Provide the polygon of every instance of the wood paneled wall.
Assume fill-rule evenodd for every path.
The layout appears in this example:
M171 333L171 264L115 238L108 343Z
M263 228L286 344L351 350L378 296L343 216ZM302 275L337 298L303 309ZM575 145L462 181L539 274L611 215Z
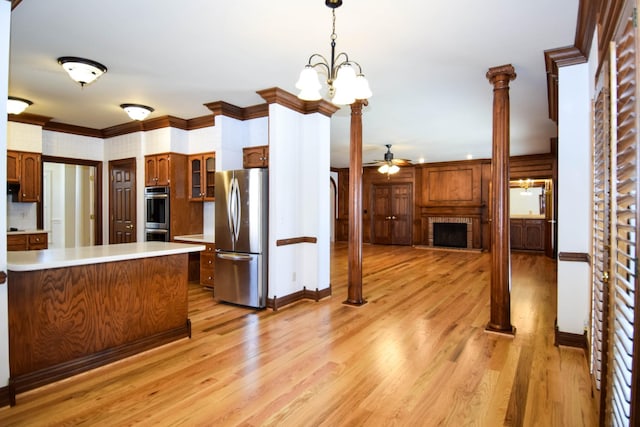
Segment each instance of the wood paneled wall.
M404 167L397 174L389 176L378 173L375 167L364 168L363 179L363 242L371 242L371 188L376 184L408 182L413 184L414 211L413 216L413 245L427 244L425 218L432 215L472 217L474 222L473 241L474 248L489 250L491 243L489 224L489 210L491 167L490 159L433 163ZM510 157L510 175L512 179L529 178L549 178L556 179L556 161L554 155L550 153L535 155ZM348 222L348 204L342 201L348 193L348 169L337 169L338 175L338 217L336 221L336 241L347 240Z

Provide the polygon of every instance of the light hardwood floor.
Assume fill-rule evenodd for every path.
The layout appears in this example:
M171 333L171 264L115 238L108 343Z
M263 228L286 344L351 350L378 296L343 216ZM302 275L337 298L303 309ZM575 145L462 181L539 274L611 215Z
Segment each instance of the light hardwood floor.
M346 244L338 243L332 250L332 297L317 302L303 301L275 311L254 311L215 303L208 292L193 284L190 289L190 314L194 336L89 372L17 396L17 406L0 408L0 425L141 425L344 426L348 425L449 426L596 426L596 413L585 356L581 350L553 346L556 299L555 263L541 255L513 254L512 321L518 332L513 340L483 331L489 317L490 254L482 253L364 245L363 266L365 305L358 308L342 304L346 296Z

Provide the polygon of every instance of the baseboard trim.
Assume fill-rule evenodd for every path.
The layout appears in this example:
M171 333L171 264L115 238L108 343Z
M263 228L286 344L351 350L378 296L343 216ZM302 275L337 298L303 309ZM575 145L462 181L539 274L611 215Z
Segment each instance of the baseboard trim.
M8 399L8 404L13 407L16 403L16 394L30 390L108 364L179 339L191 337L191 323L188 318L185 326L160 333L125 344L42 369L36 371L10 377L7 389ZM0 392L0 399L4 398Z
M310 299L317 302L321 299L331 296L331 285L330 287L320 290L309 290L305 287L301 290L285 296L281 297L274 296L274 298L267 298L267 308L271 308L274 312L285 306L304 299Z
M586 332L583 334L576 334L567 332L563 332L559 330L557 324L555 328L555 333L554 346L565 346L583 349L588 356L589 351L588 346L588 341Z
M0 387L0 408L7 406L9 406L11 401L10 396L9 387Z

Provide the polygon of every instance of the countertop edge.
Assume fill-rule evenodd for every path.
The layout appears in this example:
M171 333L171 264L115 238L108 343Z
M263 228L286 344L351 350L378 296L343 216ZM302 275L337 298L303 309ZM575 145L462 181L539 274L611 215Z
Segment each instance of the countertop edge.
M56 249L51 249L31 251L13 251L7 252L7 271L24 272L111 262L179 254L202 251L207 248L203 245L198 245L182 243L146 242L142 243L107 245L82 248Z

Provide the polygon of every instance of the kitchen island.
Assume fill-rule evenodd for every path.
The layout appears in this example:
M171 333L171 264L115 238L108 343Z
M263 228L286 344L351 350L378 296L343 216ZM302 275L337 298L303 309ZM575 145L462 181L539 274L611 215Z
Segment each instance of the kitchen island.
M188 295L187 266L189 252L205 250L205 245L158 242L142 242L112 245L32 251L7 252L8 276L9 358L10 373L9 388L11 404L15 404L16 394L123 358L184 337L190 337L191 329L188 313Z

